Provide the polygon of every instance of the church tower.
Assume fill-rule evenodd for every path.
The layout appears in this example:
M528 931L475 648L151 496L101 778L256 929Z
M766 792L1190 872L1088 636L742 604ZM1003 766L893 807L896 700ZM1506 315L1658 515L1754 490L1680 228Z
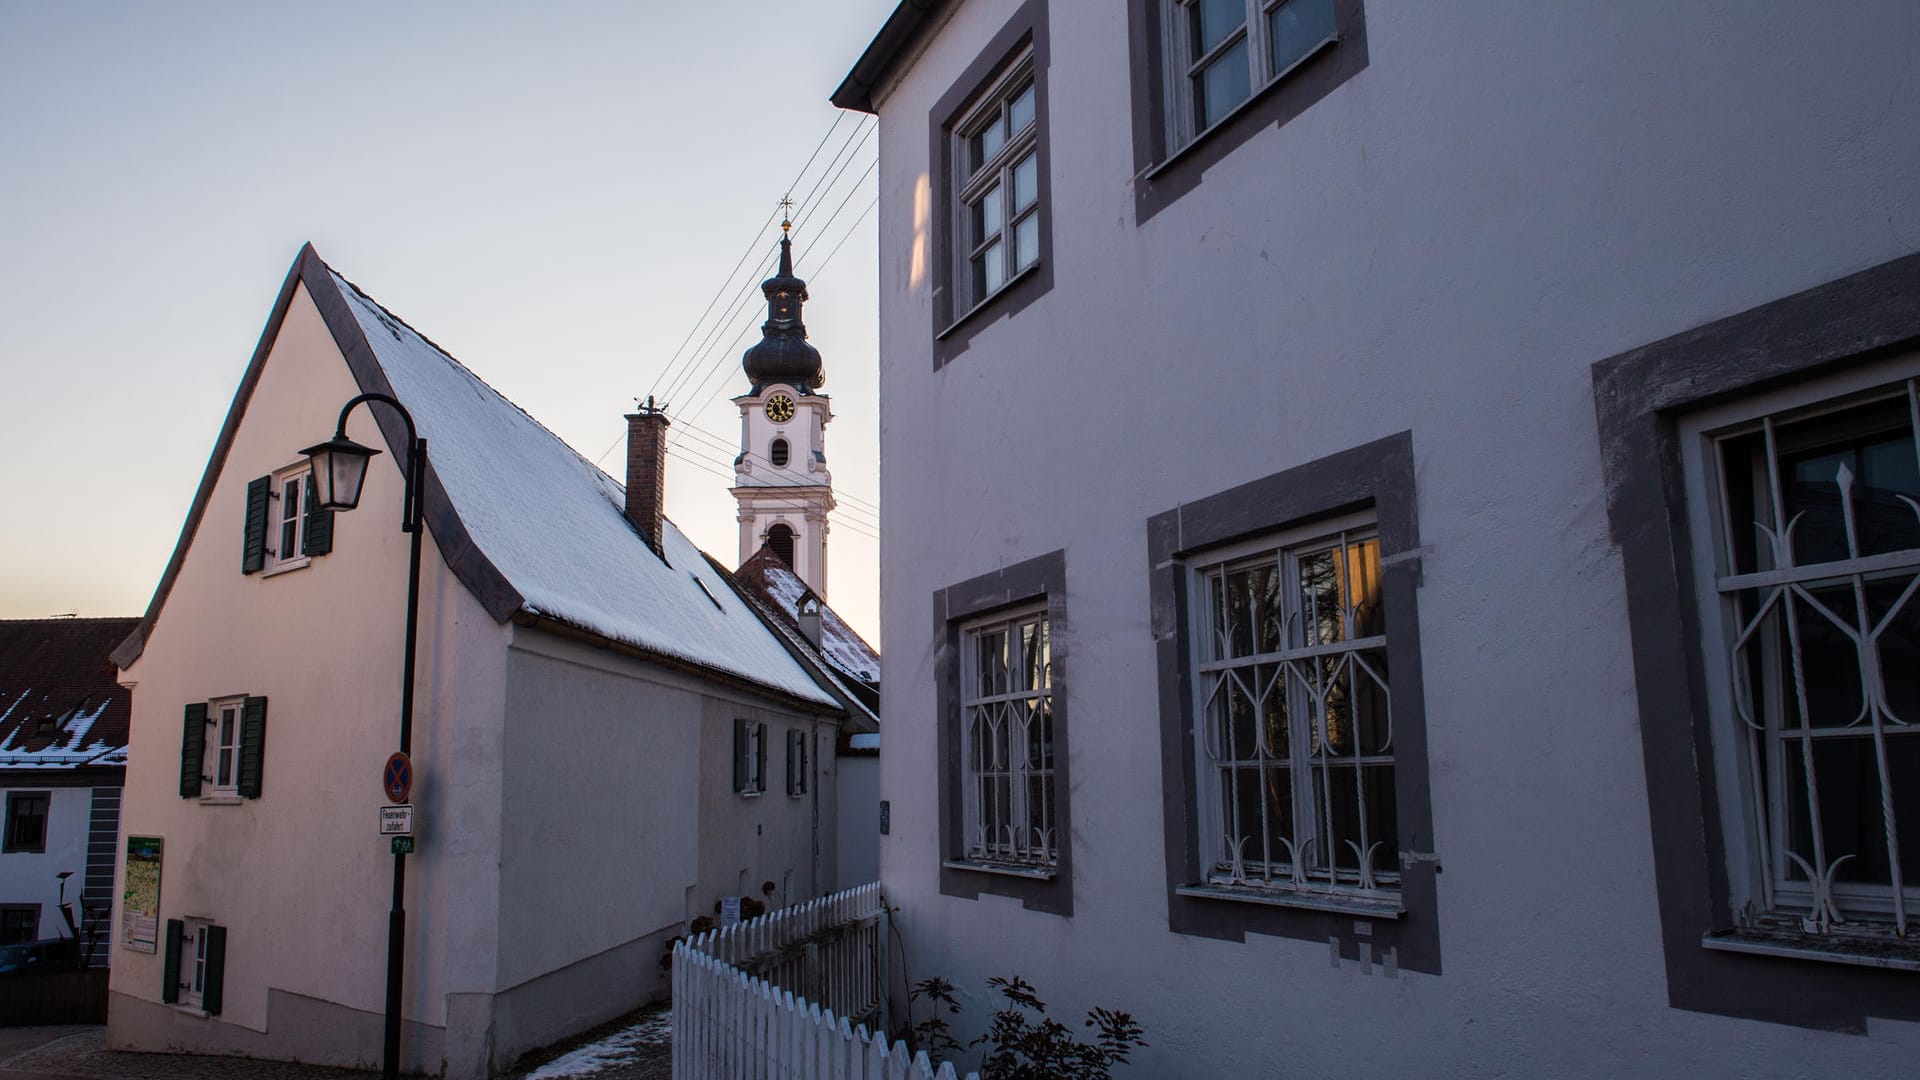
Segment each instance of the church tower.
M746 394L732 399L741 412L741 451L735 462L734 493L739 509L741 563L768 545L819 598L826 598L828 513L835 507L824 451L824 428L832 417L828 396L816 392L824 385L824 369L819 352L807 342L801 307L808 298L805 282L793 275L789 223L783 220L778 272L761 285L769 308L760 341L744 352L742 365L751 387Z

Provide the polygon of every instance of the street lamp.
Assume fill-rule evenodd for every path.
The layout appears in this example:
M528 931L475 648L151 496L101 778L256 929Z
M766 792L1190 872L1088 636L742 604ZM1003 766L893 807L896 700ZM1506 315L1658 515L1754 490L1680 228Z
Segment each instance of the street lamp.
M400 754L410 755L423 523L422 509L427 441L418 437L411 415L398 400L384 393L363 393L349 400L340 412L334 439L303 450L312 468L313 496L325 510L348 511L357 507L370 458L380 452L346 438L346 422L351 411L362 402L377 402L390 406L405 424L409 454L405 467L402 530L412 534L408 584L399 741ZM404 970L405 911L404 907L406 854L394 852L392 901L390 909L384 1023L383 1080L398 1080L402 986Z

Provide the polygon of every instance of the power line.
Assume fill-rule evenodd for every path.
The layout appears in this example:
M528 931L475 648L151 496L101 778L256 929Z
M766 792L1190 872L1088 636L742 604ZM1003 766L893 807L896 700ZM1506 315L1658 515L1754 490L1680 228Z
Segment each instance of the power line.
M693 456L683 451L670 450L668 455L677 457L683 462L722 478L727 478L728 474L712 464L710 460ZM877 541L879 537L876 531L852 519L841 517L838 523L844 528ZM814 508L809 504L795 501L781 500L772 504L779 508L804 511Z
M755 277L749 275L740 285L726 308L725 314L711 324L693 351L684 357L680 370L671 381L663 395L669 400L680 395L690 377L712 358L712 349L728 325L752 308ZM870 126L863 117L835 152L800 203L800 214L794 230L800 231L817 206L815 194L826 197L877 127L877 121ZM769 275L777 257L777 241L763 260ZM698 393L710 378L711 374L698 380L694 393ZM854 138L864 133L856 146ZM826 180L825 191L821 186L821 180Z
M713 452L730 453L741 451L738 446L713 432L683 419L675 419L673 423L684 426L689 434L703 441ZM870 516L877 516L878 506L870 501L851 494L835 490L835 499L843 499ZM749 460L766 463L770 467L781 468L765 455L752 450L747 450L743 453Z
M668 361L657 374L647 393L652 395L694 335L718 302L757 246L758 240L782 208L777 203L762 224L757 228L738 261L723 280L713 297ZM789 187L797 186L839 126L845 112L837 112L833 122L821 137ZM856 129L864 124L865 116L856 123Z

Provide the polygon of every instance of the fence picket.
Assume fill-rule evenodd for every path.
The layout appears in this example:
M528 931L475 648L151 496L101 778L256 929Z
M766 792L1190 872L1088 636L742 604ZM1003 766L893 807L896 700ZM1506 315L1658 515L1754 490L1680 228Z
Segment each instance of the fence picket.
M673 947L672 1080L957 1080L952 1063L942 1063L937 1074L925 1052L912 1056L903 1041L889 1046L885 1009L886 953L885 903L878 884L867 884L689 937Z

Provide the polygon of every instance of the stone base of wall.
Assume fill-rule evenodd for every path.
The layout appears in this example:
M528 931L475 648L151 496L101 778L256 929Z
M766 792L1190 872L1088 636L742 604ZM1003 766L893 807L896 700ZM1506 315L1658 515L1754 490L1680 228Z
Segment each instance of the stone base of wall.
M375 1070L381 1067L384 1020L383 1015L272 988L268 992L268 1031L260 1032L166 1004L161 1004L116 991L108 996L107 1045L117 1050L233 1056ZM445 1029L435 1026L404 1021L402 1028L402 1070L411 1073L440 1074L444 1063Z
M517 985L491 997L493 1025L485 1063L492 1073L473 1068L478 1063L464 1053L483 1049L477 1046L463 1047L449 1041L447 1077L497 1075L513 1065L520 1056L667 997L671 986L668 970L659 963L668 950L667 942L681 929L677 923ZM486 995L448 995L449 1027L456 1032L468 1030L458 1019L472 1011L484 1011Z

